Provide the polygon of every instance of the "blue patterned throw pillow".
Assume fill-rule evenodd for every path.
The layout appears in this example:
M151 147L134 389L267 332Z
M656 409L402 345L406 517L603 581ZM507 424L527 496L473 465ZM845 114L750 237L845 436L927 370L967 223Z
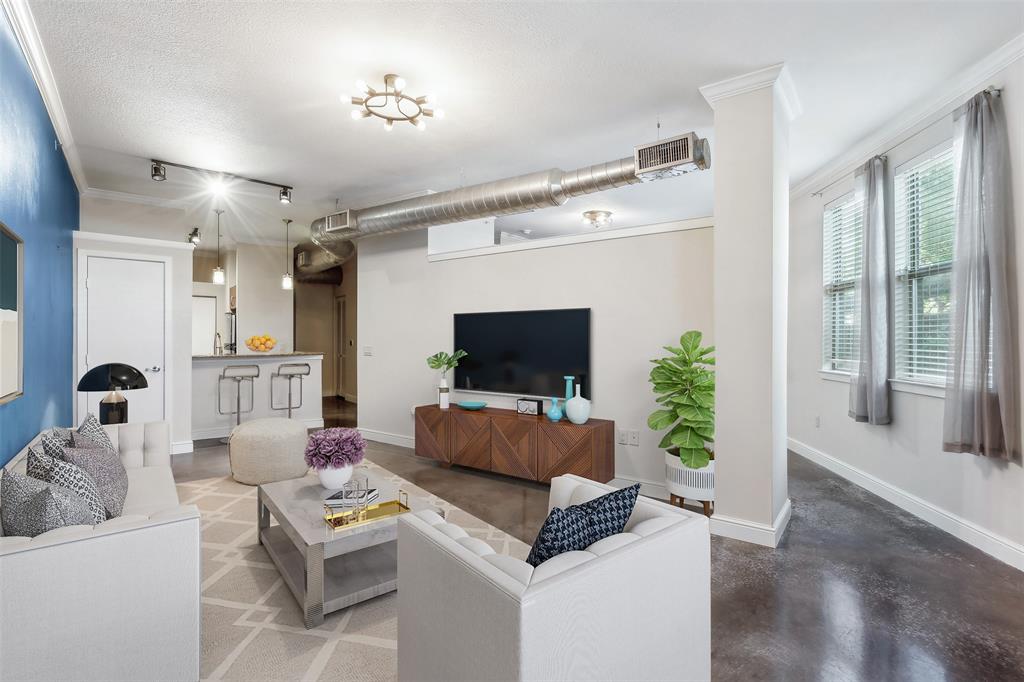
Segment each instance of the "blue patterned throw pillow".
M612 492L580 505L572 505L565 509L554 508L544 522L526 561L534 567L553 557L565 552L582 550L601 539L622 532L633 510L639 493L640 485L635 485Z

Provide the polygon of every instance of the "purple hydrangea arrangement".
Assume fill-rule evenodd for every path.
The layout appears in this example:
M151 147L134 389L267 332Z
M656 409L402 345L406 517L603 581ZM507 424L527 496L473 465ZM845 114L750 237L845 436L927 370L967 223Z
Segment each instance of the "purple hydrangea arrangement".
M328 428L314 433L309 437L305 451L305 461L307 465L316 470L344 467L348 465L355 465L363 461L365 454L366 442L362 436L356 429L346 428Z

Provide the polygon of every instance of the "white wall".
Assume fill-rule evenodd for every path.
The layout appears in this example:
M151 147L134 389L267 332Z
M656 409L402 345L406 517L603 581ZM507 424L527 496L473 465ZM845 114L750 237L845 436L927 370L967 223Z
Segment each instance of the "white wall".
M651 359L663 353L662 346L675 343L682 332L695 328L710 334L712 327L712 230L707 228L431 262L427 261L427 236L425 231L379 237L360 241L358 267L358 363L359 425L370 437L411 445L414 428L411 407L436 401L436 373L428 368L424 358L440 350L452 351L453 313L466 312L587 307L592 308L593 417L615 420L617 428L640 430L640 447L616 445L616 477L662 484L664 477L664 458L657 446L661 436L646 429L646 416L656 407L648 380ZM495 406L514 406L514 399L488 398Z
M293 337L293 292L282 289L280 285L285 265L284 247L238 244L236 249L235 270L237 278L237 306L238 350L239 354L250 353L243 341L253 335L272 335L277 341L274 352L291 352L294 348Z
M873 426L854 422L847 416L848 384L828 380L821 375L822 283L822 211L824 203L843 190L842 182L819 197L808 195L793 198L791 208L792 219L789 340L789 429L791 447L835 469L932 522L1024 569L1024 470L1020 463L1007 463L973 455L942 452L941 443L943 398L898 391L893 394L893 423L888 426ZM1024 263L1024 61L1018 60L996 77L977 84L976 91L992 83L1006 86L1003 94L1010 135L1016 223L1016 263ZM938 123L923 131L909 130L906 143L888 153L893 166L952 133L950 121L944 115ZM1018 278L1018 300L1024 301L1024 278ZM1024 339L1024 323L1019 338Z

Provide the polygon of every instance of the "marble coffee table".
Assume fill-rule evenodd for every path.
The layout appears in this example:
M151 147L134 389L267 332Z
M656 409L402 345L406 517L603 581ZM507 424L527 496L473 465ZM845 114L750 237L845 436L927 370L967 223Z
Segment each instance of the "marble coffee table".
M322 624L326 614L395 590L397 586L397 516L385 517L348 528L332 529L324 520L323 500L334 491L323 489L314 473L301 478L271 483L258 486L257 518L259 539L303 610L306 629ZM379 502L398 499L400 483L382 469L371 467L357 470L368 478L369 487L379 489ZM408 506L414 511L425 509L440 511L425 498L408 495ZM271 515L278 523L271 525Z

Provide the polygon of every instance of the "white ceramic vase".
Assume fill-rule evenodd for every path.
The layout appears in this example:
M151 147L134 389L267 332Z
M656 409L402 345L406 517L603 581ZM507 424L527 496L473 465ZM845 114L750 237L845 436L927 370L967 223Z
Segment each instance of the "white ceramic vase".
M442 409L448 409L450 405L450 392L445 373L441 373L440 380L438 386L438 406Z
M570 422L577 424L585 424L589 418L591 411L591 402L581 396L581 388L578 383L575 388L575 397L572 398L565 402L565 413Z
M354 467L350 464L342 467L317 470L320 483L323 487L329 490L339 490L350 480Z

